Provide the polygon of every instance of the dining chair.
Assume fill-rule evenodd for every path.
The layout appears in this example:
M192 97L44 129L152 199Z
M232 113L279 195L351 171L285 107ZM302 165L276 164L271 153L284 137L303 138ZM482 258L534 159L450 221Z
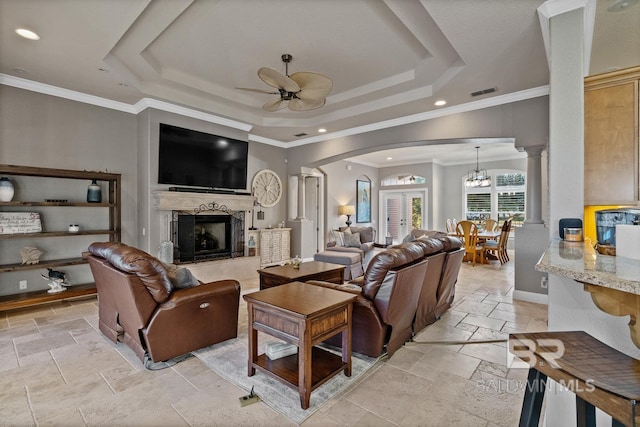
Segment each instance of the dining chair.
M481 222L481 225L482 229L489 231L494 231L499 223L496 220L492 219L486 219Z
M465 256L471 256L472 265L475 267L476 263L476 257L480 254L480 262L484 264L484 245L478 244L478 226L470 221L464 220L457 223L456 232L461 239L463 239L465 246Z
M507 245L510 231L511 227L511 219L504 221L500 235L498 241L493 240L489 240L485 241L484 246L483 252L494 253L502 265L510 260L507 251Z
M446 222L446 231L449 233L454 233L456 232L453 220L451 219L447 219Z

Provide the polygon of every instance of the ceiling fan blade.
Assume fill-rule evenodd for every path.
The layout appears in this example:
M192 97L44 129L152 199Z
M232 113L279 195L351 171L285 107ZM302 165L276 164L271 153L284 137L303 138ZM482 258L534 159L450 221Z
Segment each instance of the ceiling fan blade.
M323 107L326 101L324 98L320 100L307 100L295 98L289 102L289 109L296 111L304 111L311 110Z
M265 103L262 108L266 111L271 112L273 112L286 108L289 103L289 101L279 98L275 100Z
M268 90L251 88L235 87L235 89L260 93L267 94L279 94L279 92L270 91Z
M286 90L288 92L297 92L301 90L297 83L288 77L281 73L277 71L267 67L263 67L258 70L258 75L261 80L265 83L273 87Z
M296 72L291 75L290 79L296 82L300 86L300 91L296 95L298 98L311 101L324 99L330 92L332 90L333 84L332 80L328 77L322 74L310 72Z

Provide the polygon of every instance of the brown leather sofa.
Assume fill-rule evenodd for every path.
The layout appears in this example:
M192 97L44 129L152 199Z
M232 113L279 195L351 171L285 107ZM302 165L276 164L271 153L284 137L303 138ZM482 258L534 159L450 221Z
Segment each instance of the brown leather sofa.
M154 362L164 361L237 336L238 314L240 287L236 280L225 280L208 283L194 282L188 287L175 288L177 284L166 265L146 252L122 243L101 242L90 244L88 260L96 283L99 307L99 330L114 342L125 342L144 363L145 354Z
M424 237L413 241L390 247L376 254L371 260L364 275L344 285L315 281L309 283L358 294L353 307L352 336L352 351L374 357L378 357L386 351L389 357L414 335L414 321L420 312L420 321L433 318L433 322L448 308L453 296L455 281L462 259L457 254L462 244L457 238L444 236L438 239ZM339 337L334 337L327 342L336 346L341 346Z

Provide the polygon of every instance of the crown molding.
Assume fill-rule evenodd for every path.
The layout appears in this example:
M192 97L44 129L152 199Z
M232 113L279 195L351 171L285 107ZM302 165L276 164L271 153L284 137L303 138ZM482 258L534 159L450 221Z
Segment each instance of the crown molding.
M0 84L40 93L93 105L133 114L136 114L134 106L126 103L111 100L104 98L51 85L0 73Z
M233 120L197 110L158 100L149 98L143 98L134 105L135 114L138 114L148 108L151 108L180 115L197 119L216 124L222 125L236 129L242 130L248 132L254 127L249 124Z
M525 100L549 95L549 85L539 87L521 91L448 107L432 111L425 112L361 126L341 131L302 139L288 144L287 147L295 147L312 143L321 142L333 139L389 128L456 114L477 110Z
M205 112L150 98L144 98L133 105L79 92L0 73L0 84L41 93L93 105L133 114L138 114L146 109L151 108L234 128L249 132L254 127L249 124L229 119ZM290 148L329 140L413 123L432 119L506 104L549 95L549 85L539 87L453 106L352 128L337 132L302 139L295 142L284 142L248 133L248 140L282 148Z
M197 110L158 100L149 98L144 98L133 105L63 88L26 79L0 73L0 84L71 100L114 110L125 112L131 114L138 114L148 108L152 108L176 114L230 127L248 132L254 127L249 124L232 120Z

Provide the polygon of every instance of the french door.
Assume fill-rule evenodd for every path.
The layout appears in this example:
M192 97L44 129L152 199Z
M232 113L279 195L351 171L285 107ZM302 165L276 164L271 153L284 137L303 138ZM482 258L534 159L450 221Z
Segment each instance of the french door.
M425 204L426 194L426 190L412 191L390 190L381 190L382 201L381 208L382 230L383 234L377 240L381 242L385 242L385 236L391 236L394 244L400 243L405 236L413 229L421 229L426 228L426 208Z

